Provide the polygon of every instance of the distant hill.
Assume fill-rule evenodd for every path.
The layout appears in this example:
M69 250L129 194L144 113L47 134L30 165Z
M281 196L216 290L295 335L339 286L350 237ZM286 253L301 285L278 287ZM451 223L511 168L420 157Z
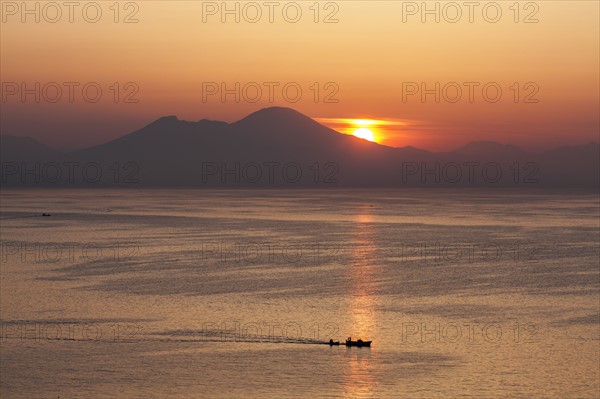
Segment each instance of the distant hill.
M88 186L92 184L123 185L213 187L323 187L376 186L394 187L435 186L598 188L600 151L598 143L572 147L564 147L538 154L531 154L514 146L490 142L472 142L451 152L433 153L412 147L394 148L370 142L337 132L290 108L273 107L260 110L234 123L228 123L203 119L197 122L183 121L174 116L163 117L136 131L107 143L67 154L60 154L31 139L2 136L2 162L42 160L71 165L79 179L67 182L63 180L50 184L79 185ZM33 184L25 179L17 179L14 172L1 182L4 186Z
M480 159L484 160L495 159L519 159L531 155L526 152L513 145L507 144L500 144L496 142L488 141L473 141L447 154L455 157L457 156L463 158L467 157L473 159Z
M0 157L3 162L41 160L50 160L56 157L60 153L30 137L18 137L10 135L0 135Z
M536 158L540 166L541 178L547 185L556 186L583 187L598 188L600 185L600 144L596 142L592 142L584 145L560 147L540 154Z

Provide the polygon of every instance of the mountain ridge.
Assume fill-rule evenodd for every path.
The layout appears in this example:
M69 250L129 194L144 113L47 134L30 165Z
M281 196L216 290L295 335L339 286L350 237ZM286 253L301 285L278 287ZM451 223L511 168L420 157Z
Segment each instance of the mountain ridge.
M269 107L256 111L233 123L203 119L194 122L181 120L175 115L162 116L141 128L111 141L68 153L60 153L42 145L36 147L34 139L21 139L29 144L33 154L29 155L18 145L14 154L2 160L46 161L97 162L105 164L118 163L136 163L143 172L144 182L150 185L204 185L202 173L207 164L218 164L227 170L231 165L262 164L269 163L282 165L293 163L303 166L304 177L311 175L310 165L334 165L345 173L339 182L343 185L374 186L399 186L410 185L405 178L410 176L415 184L439 184L428 180L427 170L448 183L455 184L449 176L449 166L455 169L467 162L479 165L503 163L505 177L513 172L508 169L536 163L548 186L572 186L597 187L595 168L598 164L600 148L597 142L573 146L564 146L538 153L530 153L510 144L503 144L491 141L473 141L449 152L432 152L409 146L396 148L363 140L350 135L340 133L291 108ZM3 155L11 152L15 140L2 138ZM522 178L515 171L515 179ZM214 180L215 186L223 182ZM463 174L466 170L456 171Z

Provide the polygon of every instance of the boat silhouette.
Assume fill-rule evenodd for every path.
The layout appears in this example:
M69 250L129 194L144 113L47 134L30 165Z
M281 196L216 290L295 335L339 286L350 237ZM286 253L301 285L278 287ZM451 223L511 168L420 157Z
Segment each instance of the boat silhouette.
M352 341L351 337L348 337L345 343L346 346L348 347L352 346L361 347L370 347L372 341L364 341L361 339L355 340L357 341Z

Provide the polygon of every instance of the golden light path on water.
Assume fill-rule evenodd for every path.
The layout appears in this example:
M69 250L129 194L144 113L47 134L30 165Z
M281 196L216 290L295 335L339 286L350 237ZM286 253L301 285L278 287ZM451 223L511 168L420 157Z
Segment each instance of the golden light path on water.
M375 278L373 261L376 248L374 236L373 219L371 208L365 205L361 207L356 217L355 230L352 234L352 261L350 267L350 302L347 310L351 317L351 325L352 339L372 340L375 329L376 320L375 285L373 279ZM346 354L347 358L347 371L344 375L344 396L348 398L359 398L370 397L374 388L377 384L376 372L375 368L377 363L371 360L371 348L347 348Z

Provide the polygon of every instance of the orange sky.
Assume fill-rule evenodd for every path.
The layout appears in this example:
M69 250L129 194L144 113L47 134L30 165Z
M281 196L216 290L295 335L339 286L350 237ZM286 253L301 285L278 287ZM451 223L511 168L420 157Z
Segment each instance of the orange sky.
M21 2L2 1L1 50L2 106L1 131L6 134L29 135L55 147L70 148L100 143L132 131L163 115L177 115L180 119L195 120L204 118L234 121L260 108L275 105L291 107L349 133L353 126L339 122L344 119L374 119L387 122L373 128L379 142L393 146L409 145L434 150L452 149L473 140L493 140L535 149L599 140L599 7L596 1L537 1L537 8L520 4L517 24L513 1L499 1L502 17L494 24L495 9L474 8L473 23L469 22L469 9L463 6L461 20L451 23L456 11L440 1L440 23L436 23L432 14L423 24L421 11L407 8L410 2L382 1L318 2L319 16L315 15L314 1L296 1L303 15L294 23L296 7L280 1L269 23L269 7L261 6L262 18L256 23L248 22L258 14L247 2L240 2L240 23L235 23L233 13L223 24L221 10L208 8L222 3L191 1L120 2L120 13L116 16L112 1L100 1L102 16L97 23L86 22L80 7L73 11L73 23L69 22L69 9L62 7L62 18L51 24L56 12L40 1L40 23L34 22L35 14L22 16ZM97 103L85 102L80 88L88 82L97 82L103 94ZM33 95L10 94L15 82L31 88L40 81L41 100L37 104ZM238 81L240 86L238 103L232 93L223 100L219 92L212 94L205 91L225 83L231 90ZM440 103L430 93L423 103L420 91L410 96L405 93L423 85L432 90L438 81L440 85ZM498 86L503 93L497 102L486 101L481 89L486 83L490 101ZM51 104L54 88L49 81L62 85L62 99ZM64 82L79 82L71 103ZM476 84L471 103L466 82ZM126 95L130 93L137 103L122 103ZM538 23L523 23L527 16L538 19ZM122 23L128 14L138 23ZM119 102L114 99L116 81L119 88ZM293 103L298 86L303 96ZM456 87L464 89L455 103ZM88 9L87 19L93 19L95 10ZM273 89L273 102L269 101L269 84ZM338 23L322 22L328 15ZM519 102L513 101L518 86ZM232 10L237 2L228 2ZM287 84L287 98L282 89Z

